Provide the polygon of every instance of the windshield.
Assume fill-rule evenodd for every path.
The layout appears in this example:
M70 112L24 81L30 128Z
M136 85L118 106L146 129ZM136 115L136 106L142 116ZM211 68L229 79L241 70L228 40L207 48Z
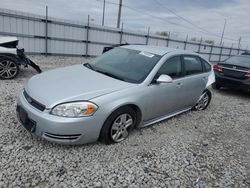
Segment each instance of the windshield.
M160 60L161 56L145 52L122 48L114 48L114 49L107 52L102 55L94 60L90 65L90 69L91 68L96 71L105 74L114 78L129 82L136 83L141 83L147 76L159 60Z
M225 61L227 64L238 65L236 66L250 67L250 57L238 56L234 56L229 58Z

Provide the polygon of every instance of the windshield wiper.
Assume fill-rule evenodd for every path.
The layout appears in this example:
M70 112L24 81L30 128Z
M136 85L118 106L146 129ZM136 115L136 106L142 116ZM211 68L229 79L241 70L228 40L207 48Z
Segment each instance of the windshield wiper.
M87 63L83 64L84 66L89 68L93 70L95 70L91 64L90 63Z
M111 73L105 72L106 71L96 70L95 68L95 71L103 74L111 77L122 81L126 81L124 79L117 76Z
M117 76L113 74L103 71L95 69L90 63L86 63L82 65L84 65L84 66L90 69L103 74L113 78L118 79L124 81L126 81L124 79Z

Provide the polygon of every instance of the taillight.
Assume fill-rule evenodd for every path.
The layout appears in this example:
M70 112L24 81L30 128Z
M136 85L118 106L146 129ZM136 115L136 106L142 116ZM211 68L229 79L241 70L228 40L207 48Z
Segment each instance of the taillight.
M218 65L219 64L214 64L213 67L213 69L219 72L223 72L223 70L222 66Z
M250 71L245 74L246 77L250 77Z

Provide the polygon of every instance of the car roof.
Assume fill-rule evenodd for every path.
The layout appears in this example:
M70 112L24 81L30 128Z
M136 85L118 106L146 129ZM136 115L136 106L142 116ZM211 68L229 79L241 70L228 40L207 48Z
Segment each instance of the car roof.
M183 50L174 48L170 48L162 46L158 46L144 45L125 45L120 47L134 50L142 51L150 53L155 54L162 56L166 54L166 53L175 52L179 54L179 53L188 54L194 54L199 55L194 52L185 50Z

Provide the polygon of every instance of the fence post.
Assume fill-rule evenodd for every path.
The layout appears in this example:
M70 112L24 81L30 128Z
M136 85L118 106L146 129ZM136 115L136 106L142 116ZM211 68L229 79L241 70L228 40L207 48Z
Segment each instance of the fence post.
M168 38L166 38L167 43L166 44L167 48L169 46L170 34L170 33L169 31Z
M213 44L212 44L210 49L209 58L209 62L211 59L211 57L213 48Z
M202 40L202 36L198 47L198 53L200 53L200 51Z
M149 26L148 29L148 30L146 38L146 45L148 45L149 38L150 28Z
M229 52L229 58L231 55L232 50L233 46L233 42Z
M48 52L48 6L46 6L46 10L45 25L45 55L47 58Z
M186 41L184 41L184 50L186 50L186 47L188 39L188 34L186 37Z
M88 50L89 36L89 27L90 15L88 15L87 27L85 28L87 29L86 34L86 50L85 48L86 52L85 50L85 56L88 57Z
M123 22L122 25L120 33L120 39L119 44L121 45L122 44L122 40L123 30Z

